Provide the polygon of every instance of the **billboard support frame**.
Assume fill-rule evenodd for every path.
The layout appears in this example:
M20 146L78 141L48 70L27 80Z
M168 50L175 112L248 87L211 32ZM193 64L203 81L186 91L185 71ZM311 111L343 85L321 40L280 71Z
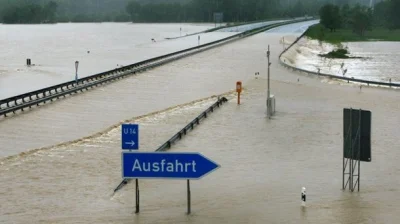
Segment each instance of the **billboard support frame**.
M362 109L359 110L359 117L358 115L359 120L357 129L356 136L353 137L353 133L352 131L353 127L352 116L352 108L350 108L350 122L349 131L347 132L347 136L345 136L343 148L344 149L343 154L343 158L342 181L342 187L344 191L348 184L350 192L354 192L355 188L359 191L360 189L360 179L361 145L361 117ZM345 147L346 141L350 141L350 158L345 158ZM354 154L355 150L356 150L357 154L356 158L352 158ZM357 149L354 146L358 140ZM356 177L355 184L354 181L354 177ZM348 176L346 180L346 175ZM355 170L357 170L356 172L355 174Z

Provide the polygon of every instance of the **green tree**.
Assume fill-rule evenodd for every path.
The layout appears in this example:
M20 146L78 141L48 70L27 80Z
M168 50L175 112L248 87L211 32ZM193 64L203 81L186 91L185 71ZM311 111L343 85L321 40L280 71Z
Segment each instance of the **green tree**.
M56 21L56 13L58 5L56 2L52 1L50 1L44 6L43 11L45 18L47 21L52 23Z
M350 4L350 0L336 0L336 5L340 6L349 5Z
M375 5L373 15L373 25L376 26L384 26L388 27L389 19L390 8L389 1L382 1Z
M340 28L341 24L341 20L339 7L335 5L331 4L326 4L321 8L319 13L320 17L320 23L327 28L330 29L331 32L336 31L336 29Z
M307 13L309 15L317 15L321 2L325 2L328 0L287 0L283 1L279 0L0 0L0 20L15 23L28 23L82 21L86 22L101 21L125 21L128 14L131 21L152 22L213 22L213 12L224 12L224 22L240 22L258 20L287 16L291 14L294 16L302 16Z
M351 22L352 12L350 7L349 4L345 4L343 5L342 6L340 12L342 23L341 22L342 27L347 28L349 28L351 26Z
M43 20L43 10L41 6L36 4L26 4L26 5L10 7L3 16L3 22L6 23L20 23L24 24L35 23L41 23Z
M357 5L357 6L354 7L352 11L352 20L351 20L353 31L361 36L363 36L366 30L371 28L372 24L372 13L371 9Z
M299 0L294 4L294 5L290 13L292 17L297 17L304 16L305 14L305 10L306 12L304 5L303 6L303 1Z
M400 0L390 0L389 3L389 27L393 29L397 29L400 28Z
M132 1L128 3L126 7L126 11L130 16L132 21L135 21L138 17L141 9L141 5L137 2L136 1Z

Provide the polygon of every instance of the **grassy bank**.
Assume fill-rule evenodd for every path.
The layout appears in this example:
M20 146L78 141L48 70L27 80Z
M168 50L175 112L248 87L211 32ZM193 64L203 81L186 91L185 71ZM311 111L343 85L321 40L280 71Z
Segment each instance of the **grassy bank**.
M373 28L372 30L366 31L364 35L361 36L353 32L349 29L340 29L335 32L332 32L324 27L320 24L315 24L317 25L312 26L306 31L305 36L315 39L331 43L336 44L343 42L369 41L400 41L400 30L391 30L383 28Z

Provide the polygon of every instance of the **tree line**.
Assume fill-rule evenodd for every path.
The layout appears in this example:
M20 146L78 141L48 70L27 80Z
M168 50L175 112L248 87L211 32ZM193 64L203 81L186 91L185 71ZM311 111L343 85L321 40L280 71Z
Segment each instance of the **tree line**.
M285 1L277 0L193 0L185 4L177 3L172 4L164 3L153 3L145 4L134 1L129 2L126 8L128 14L133 22L214 22L214 13L218 12L223 13L223 21L228 22L237 22L252 21L273 18L294 17L298 17L306 15L316 15L320 6L320 2L315 0L289 0Z
M322 5L333 0L11 0L0 0L0 22L7 23L31 23L54 22L126 22L130 21L137 22L214 22L214 12L222 12L224 22L239 22L259 20L272 18L293 17L297 17L307 15L318 15L318 11ZM334 0L341 4L344 2L369 2L369 0Z
M317 14L321 2L317 0L207 0L112 0L15 0L11 1L5 0L0 0L0 18L0 22L7 23L31 23L54 22L102 22L111 21L122 22L126 21L141 22L214 22L213 12L222 12L224 22L240 22L282 17L293 17Z
M13 24L17 23L19 24L24 23L22 24L39 23L54 23L56 20L57 2L51 1L46 4L42 6L37 4L23 4L8 8L3 14L2 19L4 23L9 23Z
M320 19L321 24L327 28L332 32L334 32L338 29L352 29L352 31L362 36L364 35L366 31L370 30L377 27L385 27L389 29L400 29L400 0L389 0L385 1L378 2L373 8L358 4L351 6L348 4L339 5L329 4L324 5L319 11Z

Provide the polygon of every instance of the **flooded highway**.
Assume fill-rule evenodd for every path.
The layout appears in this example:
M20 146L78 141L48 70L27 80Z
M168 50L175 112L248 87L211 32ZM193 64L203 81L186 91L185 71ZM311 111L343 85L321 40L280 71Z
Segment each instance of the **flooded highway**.
M231 223L397 223L400 219L397 209L400 199L398 183L400 170L396 159L400 157L397 137L400 132L398 91L364 87L360 92L359 86L328 84L312 77L302 76L279 65L278 56L282 49L281 41L283 33L278 31L264 33L198 54L155 69L34 110L30 112L1 121L1 151L4 157L0 161L0 223ZM121 180L121 136L120 122L140 123L140 151L153 151L217 100L214 96L224 94L230 101L213 113L186 137L172 148L171 152L199 152L221 165L219 169L200 180L192 181L192 215L186 216L186 182L177 180L141 180L141 214L134 215L134 185L130 184L114 195L113 190ZM361 108L372 111L372 163L362 163L361 192L341 191L342 141L342 110L346 107ZM266 51L268 43L271 47L271 91L277 99L277 113L271 121L266 118ZM231 93L237 80L243 81L244 89L241 106L236 105L236 94ZM307 188L307 208L300 207L300 191L303 186ZM48 146L46 149L32 151L28 150ZM81 139L56 146L50 145ZM294 31L288 39L300 34ZM260 77L255 77L255 72L260 72Z
M199 45L198 36L200 36L200 45L236 34L225 32L216 32L204 33L194 36L183 37L187 34L204 31L214 27L213 24L144 24L122 23L101 23L97 24L87 23L62 23L53 25L0 25L0 46L3 50L0 54L0 99L5 98L75 79L75 61L79 61L78 77L84 77L110 70L166 54L193 47ZM26 61L29 57L34 66L26 67ZM170 41L164 38L184 36Z

